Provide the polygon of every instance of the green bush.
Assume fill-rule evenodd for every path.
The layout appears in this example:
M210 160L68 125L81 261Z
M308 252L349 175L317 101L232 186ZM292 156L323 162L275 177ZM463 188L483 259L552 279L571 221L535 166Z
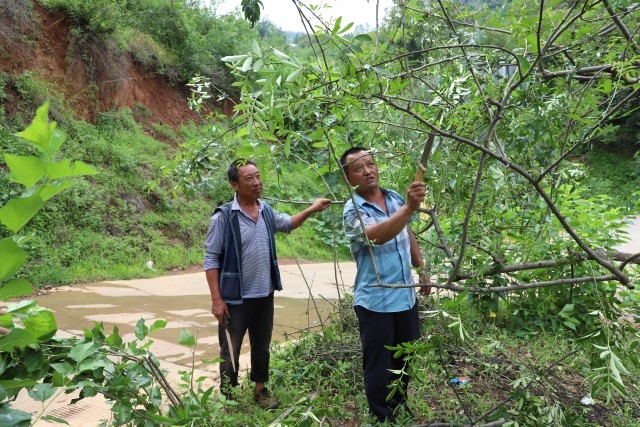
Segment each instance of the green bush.
M62 94L56 91L52 83L35 72L29 71L23 73L12 77L10 82L14 87L20 98L18 107L19 115L23 117L20 123L15 125L23 127L26 123L21 122L27 121L32 111L45 102L49 102L49 113L53 119L64 121L71 117L72 113L65 104L64 99Z
M609 151L602 149L595 149L587 153L585 157L586 163L589 171L586 183L589 193L595 195L608 195L613 199L622 207L629 210L629 214L637 213L637 209L640 192L637 185L640 181L640 158L630 153L622 153Z

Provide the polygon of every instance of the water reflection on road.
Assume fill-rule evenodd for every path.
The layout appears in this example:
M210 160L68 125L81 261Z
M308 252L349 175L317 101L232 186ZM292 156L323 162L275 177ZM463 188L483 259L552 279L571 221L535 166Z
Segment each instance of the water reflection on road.
M141 317L149 327L155 320L162 319L167 320L167 326L150 334L154 342L151 348L153 353L160 358L180 365L191 366L192 356L189 349L178 344L178 338L182 329L187 329L198 339L196 350L196 366L202 367L202 358L216 358L219 354L216 319L210 312L210 301L207 296L197 295L189 295L170 297L153 295L139 296L105 296L94 293L67 289L63 291L55 291L38 298L40 305L48 308L55 312L59 330L81 336L83 328L92 328L95 322L103 322L106 334L111 333L116 325L120 334L126 341L135 339L134 328ZM319 318L310 300L281 297L276 297L274 340L284 341L286 335L295 340L299 331L306 328L316 328L320 325ZM316 300L319 312L323 322L332 310L331 304L323 300ZM241 350L241 354L249 351L248 336ZM98 284L83 286L90 288Z

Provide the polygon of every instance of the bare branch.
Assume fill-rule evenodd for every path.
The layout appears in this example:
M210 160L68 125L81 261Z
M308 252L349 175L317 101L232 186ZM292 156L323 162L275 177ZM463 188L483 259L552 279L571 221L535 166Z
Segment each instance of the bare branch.
M429 287L449 290L455 292L463 292L467 291L471 293L480 294L488 294L502 292L511 292L550 287L565 285L571 285L583 283L592 283L611 281L619 281L618 277L614 275L606 275L593 277L591 276L565 279L561 279L550 281L535 282L519 285L492 287L480 288L482 287L468 287L446 283L442 284L430 282L426 283L408 284L375 284L370 286L395 289L407 288Z
M609 0L602 0L605 7L608 13L612 19L614 23L618 28L621 32L636 54L640 52L637 45L633 39L633 37L625 25L620 18L615 12L609 2Z

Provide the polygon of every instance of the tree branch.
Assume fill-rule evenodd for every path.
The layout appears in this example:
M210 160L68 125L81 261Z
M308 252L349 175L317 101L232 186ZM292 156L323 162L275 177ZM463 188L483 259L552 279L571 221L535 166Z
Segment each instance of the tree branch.
M614 23L618 28L633 50L636 54L640 53L638 47L633 39L633 37L625 25L620 18L613 9L608 0L602 0L603 3L608 13L612 19Z
M613 281L619 281L616 275L605 275L607 276L584 277L565 279L561 279L550 281L535 282L522 285L518 285L482 288L478 287L468 287L450 284L446 283L442 284L435 282L411 284L375 284L370 286L395 289L407 288L429 287L449 290L455 292L463 292L467 291L476 294L487 294L503 292L511 292L550 287L565 285L573 285L583 283Z

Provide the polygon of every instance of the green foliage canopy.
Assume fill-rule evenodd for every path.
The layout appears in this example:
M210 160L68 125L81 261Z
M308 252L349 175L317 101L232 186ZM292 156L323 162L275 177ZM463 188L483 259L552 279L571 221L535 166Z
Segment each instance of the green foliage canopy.
M512 2L498 9L464 8L453 2L410 1L394 9L380 31L353 35L339 17L311 35L314 56L309 59L254 43L250 49L223 58L232 69L242 96L234 123L185 157L178 171L197 176L202 171L192 159L216 156L215 151L239 147L235 153L278 165L279 159L302 159L337 200L350 197L336 160L344 149L357 144L375 151L383 181L402 193L414 175L417 160L430 133L437 137L426 176L431 210L415 223L433 277L438 279L433 286L459 292L500 295L509 301L512 314L547 318L553 312L562 326L592 338L594 357L594 391L625 393L618 355L623 353L626 363L639 363L627 343L640 341L634 328L611 329L606 323L629 311L614 298L617 284L632 288L636 272L628 257L614 253L615 246L624 240L624 213L605 196L586 198L580 186L585 168L572 159L601 136L610 122L625 115L640 93L638 8L628 2L588 1Z

